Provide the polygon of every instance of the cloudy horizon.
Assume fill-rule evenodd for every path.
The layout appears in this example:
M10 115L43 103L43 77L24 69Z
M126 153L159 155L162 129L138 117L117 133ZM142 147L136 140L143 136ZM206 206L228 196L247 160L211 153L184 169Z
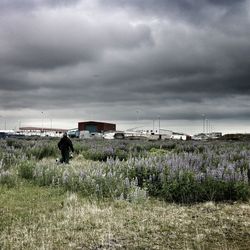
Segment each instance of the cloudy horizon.
M203 115L210 121L212 130L227 132L239 132L250 133L250 83L250 59L249 55L250 45L250 0L233 1L216 0L156 0L76 0L72 1L60 0L14 0L10 1L0 0L0 128L14 129L21 125L37 126L41 124L65 128L77 127L77 121L97 120L117 123L119 129L140 126L152 126L152 121L160 119L163 128L190 133L201 132Z

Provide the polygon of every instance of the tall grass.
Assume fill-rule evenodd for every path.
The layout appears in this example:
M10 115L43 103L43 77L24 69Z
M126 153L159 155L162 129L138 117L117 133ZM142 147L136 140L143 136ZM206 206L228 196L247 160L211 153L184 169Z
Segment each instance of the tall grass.
M65 190L73 192L78 192L85 196L101 199L106 198L132 200L146 199L151 196L170 201L185 203L189 203L205 201L242 200L248 200L250 196L249 181L250 149L247 143L204 142L187 142L159 141L155 142L141 141L82 141L78 140L74 141L77 155L70 165L58 164L54 159L60 155L56 140L46 140L13 140L1 141L0 152L0 184L12 186L21 179L27 179L35 185L61 187Z

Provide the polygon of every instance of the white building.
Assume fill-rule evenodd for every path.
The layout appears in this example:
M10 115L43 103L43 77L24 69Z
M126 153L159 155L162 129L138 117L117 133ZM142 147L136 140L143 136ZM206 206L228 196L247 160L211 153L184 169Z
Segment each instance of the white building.
M69 130L65 129L50 128L32 127L20 127L18 133L27 136L36 136L47 137L45 136L52 137L61 137L63 133L67 132Z

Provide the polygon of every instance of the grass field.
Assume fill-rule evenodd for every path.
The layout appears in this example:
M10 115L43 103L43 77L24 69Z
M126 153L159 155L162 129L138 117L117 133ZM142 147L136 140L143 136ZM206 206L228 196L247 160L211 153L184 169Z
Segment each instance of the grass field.
M121 153L121 145L117 153L125 159L115 161L111 160L105 161L105 154L113 153L115 148L111 149L104 145L105 153L101 155L103 148L88 149L85 144L83 149L89 153L85 158L80 149L69 165L59 165L55 163L56 150L52 147L49 149L35 146L42 142L35 142L26 149L23 145L27 143L18 141L2 145L0 175L0 249L249 249L250 241L250 207L247 176L243 175L248 162L249 150L248 145L226 145L216 147L218 157L210 152L213 148L208 145L165 145L165 149L148 148L144 153L141 145L135 147L144 155L126 159L125 151ZM188 161L196 174L198 164L204 165L203 158L207 164L216 169L222 165L220 158L225 163L223 179L217 180L224 185L220 186L214 181L208 183L212 186L207 189L217 193L220 187L238 194L238 196L227 195L223 198L232 197L236 199L215 202L212 195L204 197L212 199L201 202L190 202L186 203L166 201L163 195L155 191L164 190L165 184L171 185L175 184L175 189L169 189L178 199L180 191L189 195L196 191L192 190L194 183L202 183L193 178L177 179L183 183L178 186L176 180L164 183L159 187L160 179L156 179L157 169L160 174L164 173L160 164L165 164L165 159L169 165L179 164L185 170ZM235 164L235 172L226 172L227 168L226 164ZM134 176L143 183L135 183ZM232 149L230 155L226 155L228 148ZM195 153L184 153L188 151L196 150ZM234 185L241 187L234 191ZM93 161L91 157L103 161ZM130 181L128 173L133 173ZM227 185L227 179L233 188ZM208 161L210 155L214 156ZM214 166L217 161L218 167ZM187 177L190 173L188 168Z
M36 186L24 182L17 188L0 187L0 249L249 249L250 241L250 203L235 202L231 204L227 203L217 203L209 202L187 206L172 204L150 199L142 203L132 203L125 201L95 201L86 199L75 193L66 193L60 189Z

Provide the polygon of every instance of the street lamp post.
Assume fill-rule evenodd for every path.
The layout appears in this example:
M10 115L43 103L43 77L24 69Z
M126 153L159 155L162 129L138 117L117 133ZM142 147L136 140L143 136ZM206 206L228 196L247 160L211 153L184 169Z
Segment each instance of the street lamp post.
M44 112L43 111L41 112L42 118L42 133L44 130L44 116L43 118Z
M7 124L6 118L0 115L0 119L1 117L3 121L3 126L0 126L5 130L6 130Z
M208 134L209 132L209 121L206 117L205 122L205 133Z
M205 114L202 114L203 120L202 118L203 124L203 135L205 132Z
M159 119L159 136L160 134L160 116L158 117Z
M137 118L137 124L139 120L139 110L136 110Z

